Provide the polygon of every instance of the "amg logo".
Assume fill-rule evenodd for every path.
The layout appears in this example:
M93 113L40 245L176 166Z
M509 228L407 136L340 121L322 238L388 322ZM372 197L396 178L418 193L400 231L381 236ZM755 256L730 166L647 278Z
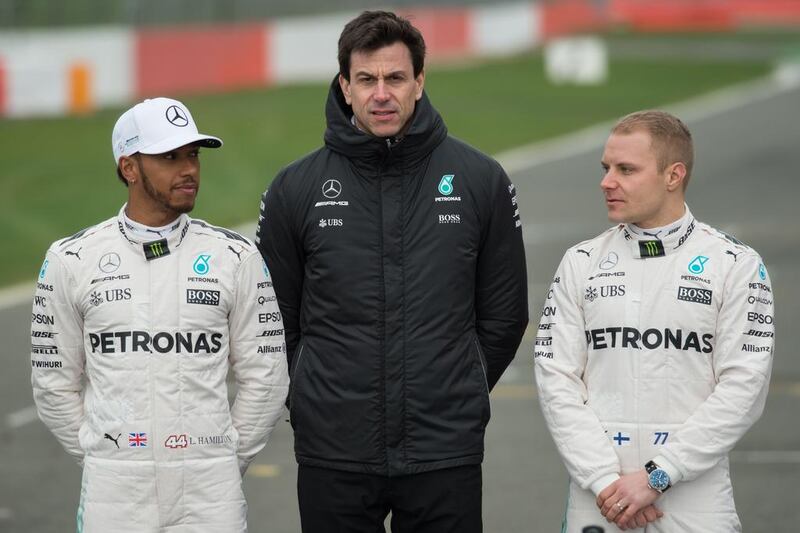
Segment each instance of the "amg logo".
M677 296L678 300L709 305L711 304L712 298L712 290L708 289L698 288L679 286Z
M210 290L186 289L186 302L189 304L197 304L218 306L220 299L220 291Z

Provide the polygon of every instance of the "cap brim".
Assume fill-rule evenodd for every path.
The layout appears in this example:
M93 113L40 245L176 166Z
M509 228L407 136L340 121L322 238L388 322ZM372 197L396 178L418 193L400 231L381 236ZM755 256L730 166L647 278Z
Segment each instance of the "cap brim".
M203 147L212 148L218 148L224 145L222 140L216 137L200 134L190 134L188 135L182 135L174 136L151 145L137 150L140 153L151 155L165 153L187 145L196 143Z

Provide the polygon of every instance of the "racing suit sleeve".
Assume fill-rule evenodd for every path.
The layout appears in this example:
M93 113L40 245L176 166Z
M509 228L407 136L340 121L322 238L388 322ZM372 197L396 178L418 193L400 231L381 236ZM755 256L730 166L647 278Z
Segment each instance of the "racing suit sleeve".
M585 320L580 298L579 273L567 251L558 268L544 304L535 342L534 351L535 375L538 388L540 406L549 429L572 480L585 489L591 489L596 496L608 485L619 477L620 463L600 421L588 404L588 392L583 377L588 359L588 352L585 337Z
M237 386L237 393L231 409L232 423L239 435L238 454L240 470L243 475L249 463L264 446L282 413L289 383L282 324L274 292L270 286L266 270L258 253L251 253L241 264L237 274L235 302L229 314L230 348L229 359Z
M522 235L522 227L515 189L503 170L499 169L501 175L493 181L496 185L492 195L491 212L483 234L477 261L476 290L475 294L476 328L478 339L487 363L487 382L490 390L494 387L507 367L514 358L528 323L527 276L525 253Z
M85 356L83 340L83 321L81 312L75 304L71 292L76 282L57 254L48 251L40 273L33 302L31 334L31 361L32 369L31 380L34 400L39 417L70 455L82 464L84 452L79 443L79 429L85 418L83 403Z
M290 366L300 338L300 314L304 272L304 256L300 242L295 236L290 225L290 214L286 206L280 186L281 176L279 175L268 190L262 195L256 238L256 244L269 269L274 285L283 319L287 349L287 356Z
M692 480L711 468L724 458L762 413L766 400L770 378L774 345L774 298L767 272L759 256L749 250L735 263L725 281L717 322L713 360L713 367L716 383L713 392L675 432L653 460L669 474L673 484L681 480Z

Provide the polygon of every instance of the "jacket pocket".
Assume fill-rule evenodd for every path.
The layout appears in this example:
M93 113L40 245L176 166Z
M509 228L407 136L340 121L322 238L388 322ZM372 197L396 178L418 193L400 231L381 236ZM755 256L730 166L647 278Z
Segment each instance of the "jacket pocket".
M481 348L478 339L473 340L476 349L475 352L479 368L480 368L482 380L482 394L485 405L484 404L485 413L483 420L484 424L487 424L491 416L491 407L489 397L488 375L487 368L487 364Z
M295 399L295 392L298 386L298 379L301 374L300 372L303 361L303 354L305 350L305 345L304 341L301 341L290 372L290 380L288 402L290 420L294 428L293 418L292 414L294 409Z

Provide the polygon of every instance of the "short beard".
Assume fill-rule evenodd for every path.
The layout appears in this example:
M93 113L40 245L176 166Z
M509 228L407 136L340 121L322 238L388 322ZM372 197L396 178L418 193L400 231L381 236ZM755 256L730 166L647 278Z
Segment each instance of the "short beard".
M142 181L144 192L161 207L163 211L179 214L187 213L191 212L194 206L193 204L189 206L176 206L172 205L167 197L155 189L144 170L139 157L136 157L137 164Z

